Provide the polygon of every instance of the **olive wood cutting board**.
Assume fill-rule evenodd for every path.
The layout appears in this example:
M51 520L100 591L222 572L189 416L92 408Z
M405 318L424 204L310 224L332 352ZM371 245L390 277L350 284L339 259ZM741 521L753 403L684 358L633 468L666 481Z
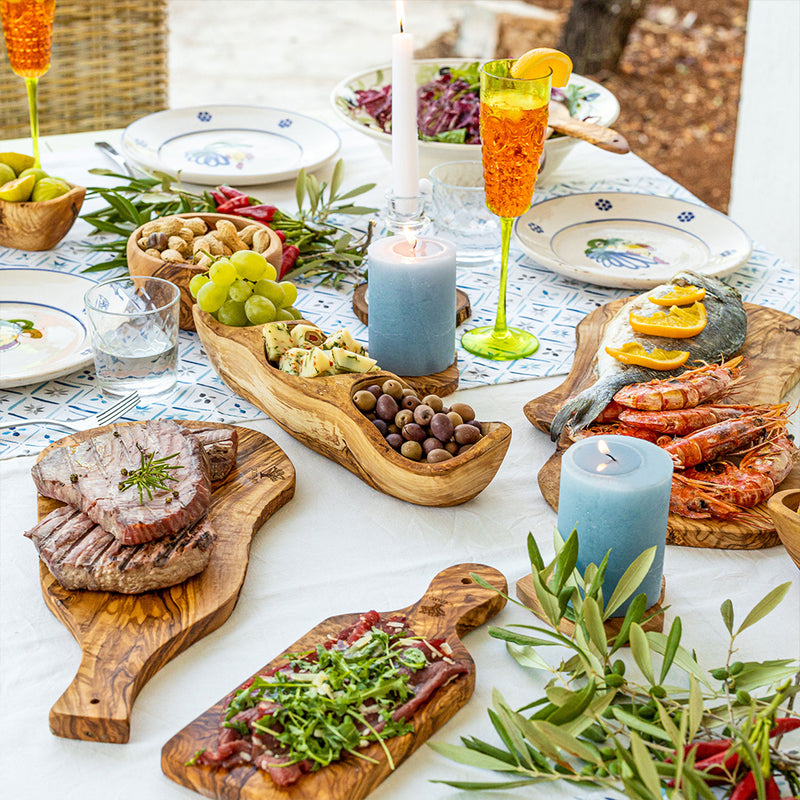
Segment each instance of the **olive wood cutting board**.
M400 378L386 371L305 378L285 373L270 364L266 356L262 326L227 327L194 305L196 330L215 371L232 391L264 411L283 429L307 446L344 467L374 488L405 501L424 506L452 506L468 501L486 488L498 470L510 443L511 428L502 422L481 422L483 437L467 452L440 463L417 462L403 456L389 445L374 425L353 403L355 391L393 378L420 391L412 378Z
M82 659L75 678L49 712L50 731L65 738L121 743L129 740L131 710L137 694L154 673L182 651L223 624L234 610L246 573L252 537L266 520L294 496L295 472L291 461L271 439L258 432L240 428L237 463L225 479L215 484L208 516L218 534L207 568L181 584L166 589L136 595L82 590L67 590L60 586L45 565L40 562L41 589L47 607L67 627L81 647ZM103 427L65 437L44 450L39 458L56 445L79 442L105 431ZM39 519L63 503L39 495L38 504ZM189 427L211 427L212 423L179 422Z
M734 402L745 404L778 404L800 379L800 320L780 311L757 305L744 303L748 322L746 341L738 353L746 358L742 379L736 391ZM564 401L595 382L594 359L607 324L628 299L623 298L604 305L587 315L576 327L577 347L572 369L563 383L555 389L527 403L524 408L525 415L534 426L549 434L551 421ZM755 508L759 521L691 519L670 513L668 523L667 544L726 549L757 549L781 544L764 502ZM554 509L558 507L561 455L570 443L563 434L555 452L540 470L538 480L543 496ZM785 489L800 487L800 464L796 464L793 470L779 487Z
M497 614L506 604L507 584L503 575L492 567L476 564L460 564L445 569L434 578L422 598L411 606L387 614L405 614L411 629L425 638L445 638L454 651L453 657L468 664L469 670L438 690L411 718L414 728L411 733L384 740L397 767L470 700L475 684L475 666L460 638ZM372 763L350 755L318 771L303 775L297 783L283 788L276 786L268 775L251 766L229 768L185 765L199 749L214 747L221 713L225 706L226 696L171 738L162 749L162 770L171 779L208 797L228 800L362 800L392 772L380 744L374 743L358 752L376 761ZM358 620L359 612L328 617L267 664L258 674L281 662L284 654L313 647ZM474 572L499 591L493 591L481 586L469 576ZM245 682L247 676L241 676L231 690Z

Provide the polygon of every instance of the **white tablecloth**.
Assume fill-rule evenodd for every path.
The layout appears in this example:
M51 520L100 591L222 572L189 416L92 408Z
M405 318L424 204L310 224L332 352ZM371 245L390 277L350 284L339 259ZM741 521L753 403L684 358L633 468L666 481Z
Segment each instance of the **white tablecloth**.
M0 461L0 768L2 797L95 800L187 799L198 796L161 775L160 748L176 732L326 616L374 608L388 611L417 601L436 572L458 562L480 562L501 569L512 587L528 570L524 538L532 530L545 553L552 553L551 538L556 516L537 490L536 475L553 450L549 438L529 425L521 410L525 402L559 384L560 377L463 390L456 397L473 405L481 418L507 421L514 430L509 452L495 479L484 492L466 505L443 509L419 508L380 494L337 465L299 444L266 418L245 424L272 437L293 461L297 472L296 497L265 524L253 541L248 572L237 607L223 626L169 663L146 684L133 707L130 743L120 745L67 740L49 734L47 712L72 680L79 663L79 649L69 633L47 610L40 595L36 552L22 534L36 519L35 493L29 474L33 457ZM792 590L775 613L740 637L738 659L800 657L800 579L783 548L754 551L724 551L669 547L665 558L667 626L677 613L684 622L684 645L697 647L709 669L724 662L728 641L717 609L725 598L732 598L738 620L773 586L791 580ZM485 710L495 687L516 707L539 697L546 678L518 666L483 626L464 639L478 666L474 698L434 738L451 744L470 734L496 742ZM423 746L370 796L378 800L450 800L468 797L431 779L490 780L492 775L454 764ZM360 149L344 150L362 168L384 177L387 167L369 143L359 141ZM586 790L546 786L523 793L535 798L590 797ZM492 624L532 622L529 612L509 604ZM635 157L624 158L635 174L653 172ZM470 795L496 799L522 795L508 792ZM605 160L608 156L590 148L581 158Z

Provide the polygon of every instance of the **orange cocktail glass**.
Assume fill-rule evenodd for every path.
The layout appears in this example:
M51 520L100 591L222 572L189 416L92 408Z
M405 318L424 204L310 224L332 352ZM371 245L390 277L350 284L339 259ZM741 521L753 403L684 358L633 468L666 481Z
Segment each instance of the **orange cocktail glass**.
M538 347L538 341L533 334L518 328L509 328L506 323L506 293L509 246L514 219L527 212L530 207L546 134L552 70L544 67L542 76L530 79L511 78L509 73L514 60L504 59L486 63L481 69L480 102L480 122L486 203L490 210L501 218L501 269L499 299L495 325L471 329L462 336L461 343L471 353L494 360L508 360L531 355Z
M50 65L52 33L55 5L55 0L0 0L0 14L9 60L13 71L19 76L25 79L28 96L33 152L35 166L39 167L37 92L39 78L46 73Z

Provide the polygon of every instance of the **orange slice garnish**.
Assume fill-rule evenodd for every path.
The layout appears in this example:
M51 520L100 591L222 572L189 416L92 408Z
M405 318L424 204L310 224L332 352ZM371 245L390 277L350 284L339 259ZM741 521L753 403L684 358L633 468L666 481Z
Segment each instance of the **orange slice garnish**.
M658 370L671 370L680 367L688 360L690 353L686 351L666 351L660 348L655 348L649 354L640 343L634 342L624 343L620 349L605 347L607 353L623 363L647 367Z
M569 56L560 51L550 48L536 48L528 51L517 59L511 67L510 77L520 79L529 79L540 78L548 68L552 69L552 87L562 87L566 86L572 71L572 62Z
M661 296L648 296L649 301L655 304L665 306L671 306L675 305L680 306L702 301L706 293L706 289L690 285L682 286L676 285L668 293Z
M629 322L634 331L644 334L672 338L687 338L697 335L705 328L707 321L706 311L703 303L696 302L689 306L671 306L668 312L658 312L649 316L641 316L631 312L629 316Z

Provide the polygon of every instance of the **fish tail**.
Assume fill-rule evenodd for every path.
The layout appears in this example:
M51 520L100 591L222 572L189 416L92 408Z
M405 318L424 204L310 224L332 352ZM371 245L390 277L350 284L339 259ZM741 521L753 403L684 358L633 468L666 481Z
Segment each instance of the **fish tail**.
M639 382L645 375L634 370L628 370L620 374L616 374L600 380L574 397L566 401L556 414L550 426L550 433L552 441L557 441L568 423L573 432L581 430L593 422L612 399L618 390L627 384Z

